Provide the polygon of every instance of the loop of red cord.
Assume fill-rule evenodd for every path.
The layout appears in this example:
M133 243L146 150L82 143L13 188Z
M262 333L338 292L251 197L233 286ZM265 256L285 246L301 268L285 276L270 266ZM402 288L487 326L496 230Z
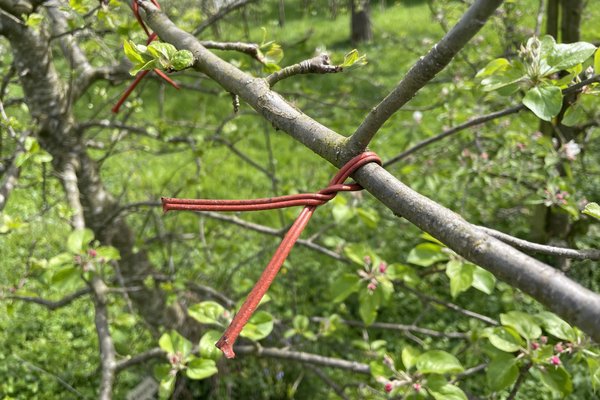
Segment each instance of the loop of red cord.
M129 86L112 109L112 113L117 113L122 105L142 79L151 71L145 70L137 74L136 78L134 80ZM138 22L147 35L148 37L146 44L147 45L159 37L155 32L151 33L143 21L139 13L139 6L136 0L134 0L132 4L132 10L135 17ZM155 67L154 72L170 84L177 89L179 89L179 85L168 77L164 72ZM160 6L157 0L151 0L154 5L160 10Z
M272 258L238 312L216 345L229 358L235 357L233 345L245 325L259 304L262 298L267 291L285 260L310 219L316 208L330 200L340 191L354 191L363 190L359 184L344 184L345 180L358 169L368 163L374 162L381 165L381 159L373 152L364 152L352 159L342 167L330 182L328 186L317 193L309 193L251 200L216 200L161 198L164 212L175 210L202 211L248 211L267 210L301 205L305 206L283 239Z

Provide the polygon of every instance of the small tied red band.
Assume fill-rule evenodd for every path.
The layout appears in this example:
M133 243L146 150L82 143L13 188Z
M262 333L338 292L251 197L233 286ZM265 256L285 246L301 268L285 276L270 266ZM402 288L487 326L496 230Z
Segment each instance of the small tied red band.
M122 105L144 77L151 71L145 70L140 72L139 72L134 80L125 91L112 109L112 113L117 113ZM139 14L139 6L136 0L132 1L132 10L135 17L147 35L148 37L146 44L147 45L159 37L156 33L151 33L147 27ZM155 67L154 72L170 84L177 89L179 89L179 85L168 77L164 72ZM160 6L157 0L151 0L154 5L160 10Z
M238 312L216 345L229 359L234 357L233 345L245 325L257 307L270 286L295 243L298 239L317 207L324 204L335 197L339 191L358 191L364 189L357 183L345 184L345 180L358 169L368 163L374 162L381 165L381 159L373 152L364 152L352 159L342 167L331 181L328 186L317 193L310 193L284 196L272 198L265 198L250 200L215 200L193 199L161 198L164 212L175 210L200 211L251 211L266 210L296 206L305 206L284 237L272 258Z

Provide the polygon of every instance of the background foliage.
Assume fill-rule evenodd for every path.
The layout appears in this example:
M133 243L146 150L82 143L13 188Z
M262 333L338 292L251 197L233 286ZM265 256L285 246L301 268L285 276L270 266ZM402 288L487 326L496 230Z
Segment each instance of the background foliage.
M169 303L202 323L200 331L181 332L149 326L119 293L110 294L111 331L119 358L159 346L173 355L181 348L188 361L155 359L120 372L113 397L122 398L146 376L154 374L183 398L336 398L331 386L302 364L248 356L232 361L222 360L200 341L200 353L190 354L203 336L214 337L257 278L280 239L213 218L187 213L164 214L154 204L160 196L216 198L251 198L313 191L325 185L336 170L242 105L238 115L233 114L230 95L196 71L184 71L171 74L183 87L179 92L157 79L145 79L117 116L109 112L125 86L98 81L76 105L76 118L88 127L83 131L90 155L100 164L102 181L119 200L135 233L136 247L147 252L157 272L143 284L166 291ZM340 196L317 211L304 236L337 253L341 260L297 245L270 291L254 332L245 336L267 347L282 347L370 364L371 376L328 368L325 372L349 397L380 398L396 395L463 399L463 391L478 398L506 398L520 373L525 377L519 393L520 398L592 398L600 382L598 350L581 333L542 309L535 301L465 261L363 193ZM21 160L21 177L0 217L1 272L0 279L0 392L4 399L95 398L98 386L98 345L91 302L84 297L54 311L13 297L17 295L56 300L83 287L82 274L98 272L111 287L119 287L118 253L92 239L72 236L70 222L71 213L47 154L31 136ZM573 138L582 152L572 155L566 144L540 132L540 120L528 110L469 129L426 148L391 166L389 170L417 191L460 213L467 221L533 240L586 248L600 248L600 224L580 212L587 203L600 199L600 184L597 97L581 98L587 127ZM280 82L275 89L316 120L340 133L351 133L368 112L467 9L463 1L372 1L373 42L358 45L359 53L367 53L368 65L342 74L297 76ZM508 96L486 88L479 71L495 58L518 59L519 50L535 32L537 1L508 2L454 61L389 122L371 146L385 161L421 140L473 118L521 102L523 89ZM275 42L283 49L282 67L312 57L316 49L327 50L336 65L355 47L349 41L349 18L345 3L319 1L285 2L285 26L278 26L277 2L263 0L235 12L202 35L222 41ZM70 28L86 27L81 44L95 66L124 58L123 41L146 42L126 3L111 1L108 7L91 12L98 2L70 1ZM20 132L34 127L17 80L12 78L10 44L0 37L0 72L8 79L3 100L12 127ZM193 3L165 1L162 5L179 26L192 31L207 14ZM571 262L563 271L591 290L600 291L598 264L589 260ZM239 215L245 221L284 230L298 213L297 209ZM580 40L598 44L600 10L589 1L583 15ZM539 222L541 208L569 219L569 234L561 237ZM265 76L264 67L244 54L216 52L244 70ZM376 321L428 328L442 335L367 327ZM454 312L429 297L490 317L498 326ZM56 43L53 54L62 78L68 81L73 74ZM16 149L3 125L0 157L6 158ZM214 287L226 300L209 297L193 285ZM44 29L44 13L29 16L26 23ZM168 370L176 364L188 371L169 381ZM459 374L479 365L486 367L461 378ZM581 67L583 71L595 62L588 56ZM122 130L115 122L138 128ZM560 354L560 366L552 360Z

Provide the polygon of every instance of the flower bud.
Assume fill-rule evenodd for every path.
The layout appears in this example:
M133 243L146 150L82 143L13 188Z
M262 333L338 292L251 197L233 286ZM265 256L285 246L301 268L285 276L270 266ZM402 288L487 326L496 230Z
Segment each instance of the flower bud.
M389 393L391 392L393 388L393 384L390 382L389 382L385 384L385 390L388 394Z
M557 366L561 364L560 358L556 355L555 355L550 358L550 363L553 365Z
M381 262L379 265L379 272L381 273L385 273L387 269L387 264L385 262Z

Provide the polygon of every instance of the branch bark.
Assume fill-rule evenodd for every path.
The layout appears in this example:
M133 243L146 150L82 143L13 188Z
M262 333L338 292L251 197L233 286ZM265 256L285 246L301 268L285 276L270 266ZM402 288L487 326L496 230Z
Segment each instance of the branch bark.
M569 322L578 326L597 341L600 341L600 296L566 277L560 272L516 250L512 247L488 235L453 212L412 190L378 165L371 163L362 168L354 174L353 178L397 215L403 217L444 243L457 253L491 272L497 277L530 295ZM145 18L149 25L165 41L173 44L180 49L188 49L194 54L196 61L194 68L206 74L230 92L235 93L273 124L339 168L360 150L361 146L348 146L345 138L310 118L288 103L278 94L270 90L264 80L252 77L220 59L202 46L195 37L177 28L168 17L147 1L140 1L147 14ZM501 2L497 1L478 1L448 35L461 43L448 43L449 39L443 40L444 45L438 45L434 51L435 56L426 57L429 64L439 57L451 59L452 55L479 29L485 20ZM428 80L415 76L415 81L408 87L419 88ZM429 77L436 68L425 65L422 73L425 78ZM379 126L386 120L379 115L368 120ZM385 108L390 116L398 100L388 100L390 108ZM411 76L418 75L414 66ZM408 93L398 89L394 92ZM391 99L400 98L392 94Z

